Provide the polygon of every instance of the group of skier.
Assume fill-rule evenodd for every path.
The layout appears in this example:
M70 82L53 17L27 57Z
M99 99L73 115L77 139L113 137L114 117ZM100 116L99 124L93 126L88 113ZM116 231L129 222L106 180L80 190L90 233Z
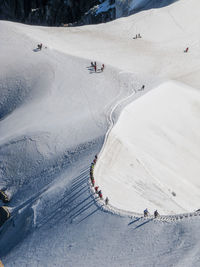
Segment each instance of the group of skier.
M96 60L95 62L91 62L91 66L94 70L96 73L98 69L97 70L97 65ZM100 69L101 72L103 72L103 71L105 67L105 66L103 63Z
M98 195L101 200L103 199L103 195L101 190L99 190L99 186L95 186L94 173L94 167L97 161L97 155L95 155L95 157L92 163L91 162L90 171L90 177L91 183L95 190L95 193L98 194ZM106 197L105 202L105 203L107 206L109 201L108 197Z
M141 33L137 34L136 33L135 37L132 38L135 39L142 38L140 34Z
M150 214L147 208L144 210L144 217L146 217L150 215ZM154 218L157 218L159 215L158 211L156 209L154 212Z

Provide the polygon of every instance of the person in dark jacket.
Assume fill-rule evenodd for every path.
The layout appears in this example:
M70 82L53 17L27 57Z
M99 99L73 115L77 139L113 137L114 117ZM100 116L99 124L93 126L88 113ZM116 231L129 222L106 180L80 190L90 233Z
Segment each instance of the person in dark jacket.
M144 217L147 217L149 214L149 212L147 208L144 210Z
M154 216L156 219L159 215L158 211L156 209L154 212Z

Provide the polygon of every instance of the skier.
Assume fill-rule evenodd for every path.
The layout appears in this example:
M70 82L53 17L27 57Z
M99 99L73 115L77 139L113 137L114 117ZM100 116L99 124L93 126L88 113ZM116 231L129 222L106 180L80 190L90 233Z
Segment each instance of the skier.
M141 90L144 90L145 89L145 85L142 85Z
M97 69L97 66L95 64L94 67L95 73Z
M91 168L89 169L93 170L94 168L94 162L91 163Z
M92 183L93 188L95 184L95 180L93 178L91 181Z
M95 186L95 192L98 193L98 190L99 186Z
M93 174L93 172L90 176L91 181L91 183L94 178Z
M97 160L97 155L95 155L95 159Z
M101 189L98 193L98 194L101 200L103 197Z
M105 65L104 67L104 63L103 65L102 63L101 72L103 72Z
M92 61L91 63L91 67L94 67L94 63Z
M144 217L147 217L149 213L147 207L144 211Z
M41 50L42 50L42 43L38 44L38 49Z
M184 51L186 54L188 52L189 48L188 46Z
M140 32L138 35L138 38L141 38Z
M105 202L105 203L107 206L109 201L108 197L106 197Z
M154 216L156 219L159 215L158 211L156 209L154 212Z

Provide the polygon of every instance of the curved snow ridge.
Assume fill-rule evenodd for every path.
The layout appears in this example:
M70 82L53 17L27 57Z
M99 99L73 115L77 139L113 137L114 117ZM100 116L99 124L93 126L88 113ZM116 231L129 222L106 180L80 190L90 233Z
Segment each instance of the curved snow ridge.
M131 93L131 94L120 100L111 108L108 118L109 127L106 133L103 145L100 152L99 151L99 156L101 155L104 149L109 135L114 125L114 113L118 107L133 97L137 92L134 88Z
M195 185L198 184L194 170L198 170L198 162L199 152L194 148L191 156L190 150L198 145L198 131L194 131L197 125L198 113L197 107L200 100L198 92L192 88L186 86L175 82L170 81L161 85L148 94L127 107L123 112L122 116L129 118L127 125L122 124L120 129L119 122L114 127L115 131L110 138L110 132L114 125L112 118L113 112L111 110L110 119L110 126L105 139L104 145L99 155L100 161L97 162L98 169L95 173L97 180L104 176L104 187L99 183L104 194L111 195L113 201L119 204L119 209L111 209L118 213L138 216L138 213L129 213L126 209L132 209L132 202L139 212L146 206L153 210L159 207L159 210L166 215L162 216L160 220L173 220L196 216L196 213L184 213L192 209L198 209L196 199L198 195L193 196L193 201L190 199L187 204L184 198L185 192L191 187L195 189L191 192L196 192ZM119 188L124 188L130 191L124 192L130 195L127 201L119 202ZM144 186L146 182L149 186L148 190L152 189L155 196L146 194ZM110 170L123 159L120 157L124 158L121 165L122 172L118 173L119 169ZM183 165L185 161L189 158L191 163L188 167ZM166 204L158 203L159 198L167 200ZM134 123L134 130L131 131L130 127L131 119ZM120 139L117 147L112 138ZM101 162L104 166L104 170L99 171ZM149 136L148 140L143 139L143 135ZM190 126L186 132L185 123ZM112 154L113 150L114 156L109 157L108 154ZM144 190L144 197L141 193L140 190ZM126 144L123 150L123 140ZM109 191L104 189L109 185ZM172 163L167 162L172 158ZM174 210L175 215L170 214ZM134 148L133 154L130 150ZM124 186L120 187L120 182ZM105 151L105 145L108 150ZM130 169L129 165L134 167ZM124 138L121 134L125 134ZM107 142L109 139L109 147Z
M174 215L160 215L156 218L152 215L145 217L140 213L133 212L129 211L124 211L126 210L119 209L111 205L112 204L105 205L105 201L104 198L100 199L99 197L96 197L94 188L93 188L91 183L89 183L89 186L92 197L94 198L96 202L95 203L103 212L107 212L111 214L116 215L123 217L130 217L131 219L136 218L134 219L149 220L155 219L156 221L165 222L174 222L180 220L197 217L200 216L200 211L191 212L189 213L185 213Z
M187 213L178 214L174 215L160 215L156 218L152 215L145 217L140 213L133 212L129 211L122 210L115 207L110 204L106 205L105 202L104 198L100 199L101 198L97 197L98 194L95 195L95 191L90 182L88 183L91 194L91 195L95 201L95 203L103 212L107 212L111 214L116 215L123 217L130 217L131 219L135 218L136 219L147 220L154 219L158 221L165 222L173 222L184 219L192 218L200 216L200 210L198 211Z
M109 204L107 206L103 205L102 208L104 211L109 212L113 214L116 214L120 216L126 216L137 219L145 219L143 220L151 219L155 219L153 215L148 215L150 216L145 217L141 214L136 213L122 210L116 208ZM159 215L156 219L156 220L166 222L174 222L178 220L187 219L193 217L195 217L200 216L200 212L199 211L195 211L197 212L186 213L174 215ZM100 202L102 202L101 199Z

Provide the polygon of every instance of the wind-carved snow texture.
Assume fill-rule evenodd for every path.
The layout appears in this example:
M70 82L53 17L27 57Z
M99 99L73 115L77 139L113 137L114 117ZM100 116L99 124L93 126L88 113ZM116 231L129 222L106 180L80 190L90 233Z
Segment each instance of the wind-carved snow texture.
M110 200L108 206L94 193L89 180L89 167L95 155L101 151L105 139L112 137L112 131L106 136L111 124L115 128L120 113L127 104L135 106L138 102L146 100L146 105L154 87L160 92L167 83L172 91L177 82L166 83L169 79L179 81L178 88L171 97L179 109L178 103L186 102L180 109L188 108L184 110L185 133L195 133L189 141L194 143L183 153L190 156L194 151L197 158L199 149L199 125L195 118L199 115L198 95L200 86L199 73L199 42L198 37L200 21L199 16L199 0L181 0L176 3L160 9L150 10L105 24L92 26L68 28L52 28L34 27L0 21L0 28L0 74L2 100L2 114L0 124L0 185L11 198L10 206L11 217L0 230L0 258L6 266L96 266L100 263L104 266L185 266L190 267L199 266L199 212L192 213L198 206L194 205L194 210L188 213L176 215L143 218L141 213L146 207L142 203L137 212L135 194L124 192L117 182L110 187L111 180L106 178L105 173L95 178L96 184L101 187L104 200L107 195ZM131 199L131 211L125 210L119 200L126 197ZM126 148L126 140L121 139L121 151L117 145L119 156ZM129 122L129 127L136 121L140 122L140 115L130 113L134 121ZM200 170L195 167L191 173L191 180L198 176ZM191 106L188 98L184 98L185 90L195 100ZM98 69L96 73L90 65L90 61L97 61ZM40 51L34 52L37 44L42 42L44 48ZM153 152L156 141L152 139L150 151ZM118 197L118 203L114 203L112 197L115 193ZM160 113L162 106L159 101L155 105ZM198 185L196 185L194 198L198 197ZM105 63L105 70L100 72L101 63ZM171 198L179 198L181 194L173 195L171 190ZM96 168L101 165L101 153ZM142 38L133 39L139 32ZM135 157L135 146L130 154ZM138 133L141 129L138 124L135 130ZM189 53L182 52L189 46ZM194 163L189 158L187 164ZM124 134L131 132L129 128ZM120 169L123 173L124 164ZM124 113L130 112L125 109Z
M37 94L37 90L39 90L39 85L42 86L43 90L42 94L46 94L45 93L52 82L53 78L53 74L49 65L44 63L40 63L40 65L33 66L28 70L21 69L16 73L1 73L0 88L0 119L2 119L10 113L15 109L21 105L26 104L30 100L34 98Z

